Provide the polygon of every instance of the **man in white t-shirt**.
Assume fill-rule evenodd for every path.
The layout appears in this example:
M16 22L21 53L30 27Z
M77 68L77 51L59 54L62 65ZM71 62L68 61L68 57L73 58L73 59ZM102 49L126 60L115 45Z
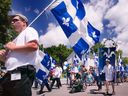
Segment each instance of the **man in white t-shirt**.
M112 87L112 94L115 94L114 81L114 69L112 65L110 64L110 60L108 59L106 59L105 63L106 61L106 64L103 69L103 73L105 73L105 80L106 90L106 94L108 94L109 88L109 83L111 83Z
M53 88L53 86L56 80L57 85L56 85L59 89L60 87L60 83L59 85L60 81L59 83L60 73L60 69L58 64L56 64L52 75L53 76L51 84L51 88Z
M12 17L11 23L16 33L17 31L18 35L14 40L9 42L3 46L6 48L2 50L0 50L0 57L3 57L1 58L0 59L1 61L5 62L5 65L7 72L0 82L1 85L3 90L1 94L3 95L1 96L30 96L32 95L31 91L31 87L33 83L33 81L35 77L35 72L36 72L34 67L35 61L37 55L38 45L38 33L35 29L31 27L27 27L28 25L28 20L24 15L20 14L17 14L13 16Z

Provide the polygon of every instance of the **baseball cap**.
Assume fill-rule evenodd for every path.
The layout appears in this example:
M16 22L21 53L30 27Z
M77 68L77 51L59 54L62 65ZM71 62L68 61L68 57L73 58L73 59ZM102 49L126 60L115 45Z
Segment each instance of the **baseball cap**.
M16 14L11 17L13 17L18 16L24 20L24 21L28 23L28 21L27 17L21 14Z

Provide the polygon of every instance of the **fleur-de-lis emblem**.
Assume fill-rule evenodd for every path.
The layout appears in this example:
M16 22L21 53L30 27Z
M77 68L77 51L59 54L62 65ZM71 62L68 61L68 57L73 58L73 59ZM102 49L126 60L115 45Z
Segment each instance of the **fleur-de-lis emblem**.
M47 78L47 74L46 74L42 76L44 80L45 79Z
M97 37L95 33L95 30L92 34L92 35L94 38Z
M86 51L87 50L82 50L81 52L82 56Z
M47 67L49 67L51 65L51 61L49 60L47 63Z
M67 26L69 26L69 24L70 18L68 17L69 18L64 18L63 16L62 21L63 19L63 24Z
M104 52L104 55L107 55L105 56L109 58L113 55L115 55L115 52L113 51L110 52L110 49L108 49L108 52Z

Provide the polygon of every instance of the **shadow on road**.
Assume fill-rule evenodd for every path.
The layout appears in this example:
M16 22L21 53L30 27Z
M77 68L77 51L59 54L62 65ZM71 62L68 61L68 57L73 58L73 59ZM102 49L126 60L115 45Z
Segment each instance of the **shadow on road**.
M91 89L90 92L90 94L103 94L103 96L112 96L112 94L108 93L110 94L105 94L105 92L98 91L97 89Z

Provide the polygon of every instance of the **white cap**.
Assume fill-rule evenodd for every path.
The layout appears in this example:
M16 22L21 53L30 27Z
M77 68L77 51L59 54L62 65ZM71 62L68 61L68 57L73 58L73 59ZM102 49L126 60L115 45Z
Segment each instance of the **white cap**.
M110 62L110 60L108 59L106 59L106 62Z
M26 22L28 22L28 21L27 17L21 14L16 14L14 15L13 14L13 18L15 16L19 16L20 17Z

